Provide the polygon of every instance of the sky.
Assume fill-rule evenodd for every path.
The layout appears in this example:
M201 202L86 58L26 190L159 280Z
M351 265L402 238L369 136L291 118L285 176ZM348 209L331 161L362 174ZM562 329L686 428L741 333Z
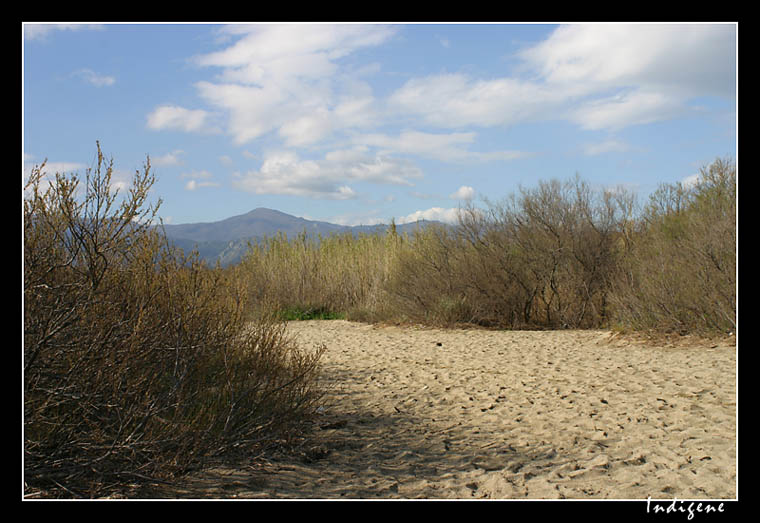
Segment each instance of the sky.
M574 24L399 24L339 23L233 24L167 23L37 24L23 24L23 175L47 159L46 172L83 173L95 165L97 141L114 164L113 187L126 190L134 173L143 169L147 158L157 179L150 196L163 201L158 215L168 224L211 222L265 207L310 219L349 225L415 221L419 219L455 220L458 209L469 202L481 206L551 179L566 180L577 175L597 189L627 188L644 198L662 183L689 182L715 158L737 158L737 23L636 24L606 23Z

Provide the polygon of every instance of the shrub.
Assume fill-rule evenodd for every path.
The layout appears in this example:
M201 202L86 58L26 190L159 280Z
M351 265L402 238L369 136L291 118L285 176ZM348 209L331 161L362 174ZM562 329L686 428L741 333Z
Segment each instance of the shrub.
M625 328L636 330L654 330L663 332L712 334L736 331L736 195L736 164L727 159L718 159L710 165L701 168L698 182L690 187L680 183L661 186L651 197L644 211L639 229L632 238L629 251L621 261L621 269L611 296L615 304L617 321Z
M375 310L383 300L383 286L392 262L396 246L400 240L395 234L382 235L362 235L355 237L350 233L314 238L307 236L305 232L290 241L285 235L268 238L250 246L249 250L239 265L240 276L248 282L250 300L253 316L271 310L279 311L287 318L294 319L318 317L324 318L345 317L353 312Z
M201 463L204 458L237 448L252 448L285 438L313 411L320 392L317 385L318 360L323 348L305 352L286 337L283 323L264 318L250 326L244 321L245 291L234 272L208 268L196 257L169 248L164 237L151 223L159 206L144 206L154 180L148 160L143 171L136 173L127 195L117 204L118 192L111 189L112 162L106 163L98 143L97 167L87 170L83 188L77 175L57 174L44 191L44 164L34 169L25 188L24 213L24 474L26 492L41 491L47 496L95 497L105 495L146 479L169 478Z
M457 227L431 228L417 235L400 251L389 289L406 315L421 321L444 323L470 323L505 328L582 328L604 325L608 319L607 292L616 267L619 233L631 213L628 195L621 191L592 192L587 184L577 178L564 184L558 181L542 182L533 190L522 189L519 195L512 195L499 204L488 202L486 211L470 207L462 210Z
M700 182L694 186L663 185L640 211L635 194L621 188L596 190L580 179L543 181L497 202L486 201L483 209L471 205L461 210L457 225L429 225L408 235L399 235L392 224L387 234L354 237L348 234L315 239L302 235L292 241L281 235L253 246L240 267L241 277L249 282L249 295L259 311L280 310L288 319L344 317L361 321L410 321L436 325L474 324L499 328L616 328L687 333L727 332L736 328L736 170L731 160L718 160L701 171Z

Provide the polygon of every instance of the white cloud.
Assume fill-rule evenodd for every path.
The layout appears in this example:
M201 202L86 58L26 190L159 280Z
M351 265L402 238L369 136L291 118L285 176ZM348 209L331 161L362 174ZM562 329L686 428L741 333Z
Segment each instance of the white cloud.
M228 118L228 130L237 144L243 144L276 130L288 146L300 146L316 143L335 130L366 125L377 117L370 88L358 77L367 74L367 70L358 70L353 73L342 71L336 61L362 48L377 45L387 40L396 31L392 26L355 24L336 25L316 24L254 25L232 26L224 30L224 35L238 39L223 50L195 57L195 62L201 66L222 68L216 82L198 82L196 86L202 98L224 111Z
M435 158L449 158L453 155L461 155L466 153L459 148L464 144L470 144L474 141L475 133L463 133L437 134L414 131L403 131L396 137L383 134L370 134L355 136L352 140L354 144L376 147L387 153L394 153L415 154Z
M571 120L585 129L616 129L677 117L687 109L689 98L708 95L734 97L736 87L736 27L732 24L580 24L559 27L540 43L517 54L523 60L522 75L482 79L458 73L434 75L411 79L389 96L388 105L397 114L421 119L427 124L443 128L484 127L511 125L524 122L558 119Z
M196 84L201 97L227 114L227 132L232 135L235 143L241 145L277 128L284 123L283 104L285 100L285 93L280 91L274 86L264 88L228 83L220 84L204 81ZM292 106L288 111L293 111Z
M110 86L114 84L116 80L113 76L102 75L95 72L89 69L83 69L76 71L73 75L81 78L88 83L96 87Z
M329 133L332 128L330 113L326 108L319 108L309 114L287 121L280 126L279 133L284 139L288 146L296 146L307 145L318 141Z
M333 216L326 219L329 223L341 225L350 226L363 225L368 226L382 224L386 224L390 221L377 216L377 210L371 210L360 214L345 214Z
M206 170L202 170L198 171L194 171L187 173L180 174L180 178L185 178L202 179L207 180L213 178L212 174Z
M486 127L501 125L509 125L552 114L559 103L566 99L566 94L549 89L539 84L512 78L500 78L489 80L475 79L463 74L442 74L409 80L389 97L388 105L398 113L420 115L428 124L446 128L455 128L475 125Z
M579 107L566 113L569 119L590 130L615 129L670 119L684 114L688 109L689 98L710 95L734 98L736 86L736 27L732 24L578 24L559 27L544 41L520 55L540 74L546 85L580 101Z
M76 173L82 174L86 168L84 164L72 162L46 162L42 172L40 190L44 192L48 188L48 184L55 183L55 173L67 174ZM22 184L25 186L29 179L33 168L40 167L42 162L37 162L33 161L34 156L24 153L23 157L22 174ZM32 193L24 193L28 198Z
M182 162L180 156L184 154L184 151L177 149L166 154L159 156L150 158L152 166L167 166L180 165Z
M219 130L211 118L224 116L224 129L239 146L268 135L281 141L284 148L323 146L328 137L362 150L365 158L342 174L334 173L329 155L316 162L316 169L300 159L292 166L296 174L313 183L309 168L328 176L318 190L298 189L286 179L271 180L257 186L257 191L274 190L351 197L348 184L364 176L390 179L389 171L401 172L397 180L409 180L409 163L400 170L400 160L389 158L417 156L450 162L508 161L529 156L528 151L508 150L478 151L476 128L514 125L526 122L565 120L589 131L616 130L678 117L691 110L690 97L706 95L735 95L735 26L731 24L580 24L560 26L539 43L516 54L523 64L513 74L486 78L457 72L410 78L384 99L377 98L368 79L381 71L377 61L364 66L345 59L355 52L387 42L396 32L395 26L358 24L245 24L224 27L220 32L221 50L194 57L195 64L218 72L214 78L194 84L198 94L211 110L191 110L169 104L157 108L148 117L148 128L194 132ZM586 147L587 155L625 150L625 144L611 140ZM397 134L375 131L400 121L408 127ZM245 183L251 174L241 176L240 186L251 187ZM268 180L267 172L258 171L257 177ZM370 149L378 151L369 162Z
M243 36L225 50L196 57L198 65L224 67L223 76L238 82L262 84L268 79L277 80L291 78L316 77L321 78L334 72L335 68L333 61L349 54L360 48L377 45L388 39L396 30L391 26L383 25L343 24L336 25L320 24L254 24L243 26L229 26L222 30L232 36Z
M123 171L119 169L115 169L112 173L111 183L110 186L111 190L118 190L122 195L132 186L133 176L134 173L126 171Z
M468 186L461 186L458 190L450 195L450 199L462 200L466 200L468 201L473 199L475 195L475 191L472 187Z
M668 119L684 114L687 109L681 99L661 92L640 90L635 90L610 97L594 100L584 104L569 114L570 119L580 125L582 129L595 130L618 130L628 126L645 124Z
M395 222L400 224L416 222L422 220L430 220L439 221L447 223L455 223L457 222L460 210L459 208L448 208L435 207L425 210L419 210L398 219Z
M206 181L202 181L200 182L194 179L190 179L185 185L185 189L189 191L193 191L199 188L206 187L216 187L220 185L216 182Z
M530 153L515 151L506 151L479 152L467 150L467 146L476 142L476 133L472 132L460 133L431 133L407 130L402 132L397 136L390 136L386 134L369 134L357 135L352 138L352 143L362 146L369 146L379 148L381 152L388 154L404 154L415 155L445 161L478 161L511 160L526 156Z
M574 91L585 89L595 91L606 88L638 86L650 89L663 89L692 95L713 94L731 97L735 94L735 68L736 28L735 24L581 24L560 26L543 42L521 53L522 57L538 70L548 84L569 87Z
M163 130L168 129L189 132L196 132L204 130L208 124L209 116L209 112L202 110L191 110L172 105L164 105L156 108L147 118L147 127L154 130Z
M686 177L679 182L686 188L691 188L695 187L700 184L701 178L700 172Z
M294 153L287 151L268 154L259 170L238 174L233 185L242 190L258 194L283 194L328 199L350 199L356 197L358 193L347 184L355 182L412 186L411 180L423 176L419 169L407 161L380 155L370 155L360 149L330 151L321 160L303 160Z
M220 184L212 180L213 178L213 174L206 170L201 170L180 174L179 179L189 179L184 186L185 190L192 191L205 187L218 187Z
M54 184L56 179L56 174L61 174L69 177L75 174L79 180L79 184L76 190L81 195L85 190L85 176L87 171L91 166L76 162L66 162L64 161L52 162L47 161L42 170L42 174L40 188L43 192L48 189L48 184ZM114 169L111 174L110 190L114 192L118 190L122 193L130 187L132 183L132 173L118 169ZM22 177L24 185L28 180L32 168L36 166L40 166L41 162L31 162L32 156L25 154L24 158L25 162L22 168Z
M87 167L85 164L74 162L46 162L42 172L47 174L53 178L56 173L67 174L76 173L83 174Z
M614 139L610 139L597 143L587 144L584 148L584 154L588 156L594 156L614 152L625 152L631 150L631 146L623 142Z
M52 24L30 23L25 23L23 26L23 35L25 40L44 40L48 36L55 31L68 31L91 30L101 30L105 27L100 24Z

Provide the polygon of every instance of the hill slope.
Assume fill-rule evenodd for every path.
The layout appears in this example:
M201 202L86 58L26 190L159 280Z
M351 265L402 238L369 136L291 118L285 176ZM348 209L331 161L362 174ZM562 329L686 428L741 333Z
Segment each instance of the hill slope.
M291 239L304 232L313 237L344 233L365 234L383 233L389 228L387 224L350 226L346 226L320 221L315 221L293 216L273 209L257 208L245 214L231 217L220 221L187 224L163 225L168 238L177 246L188 252L193 249L197 249L201 258L212 264L218 260L225 266L237 263L246 252L248 241L275 236L281 232ZM397 225L397 229L401 234L432 222L420 222Z

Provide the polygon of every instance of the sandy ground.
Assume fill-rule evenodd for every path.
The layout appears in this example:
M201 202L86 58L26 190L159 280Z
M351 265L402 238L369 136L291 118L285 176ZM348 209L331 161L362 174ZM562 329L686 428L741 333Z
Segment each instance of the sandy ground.
M320 443L302 456L287 456L258 465L219 466L190 479L171 497L193 498L390 499L394 498L513 499L737 499L737 435L736 346L726 342L651 346L612 336L608 331L560 331L546 332L426 329L410 327L381 327L343 321L291 322L289 330L305 348L324 343L328 349L323 358L325 376L332 384L317 426Z

